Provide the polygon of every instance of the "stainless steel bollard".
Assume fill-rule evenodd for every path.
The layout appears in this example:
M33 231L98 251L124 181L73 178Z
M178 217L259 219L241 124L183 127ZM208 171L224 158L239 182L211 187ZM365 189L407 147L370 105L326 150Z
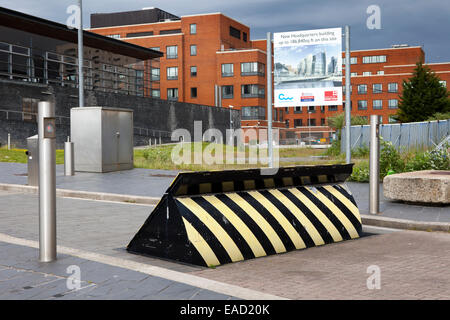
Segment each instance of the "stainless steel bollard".
M8 133L7 140L7 147L9 151L11 148L11 137L10 133Z
M74 174L74 143L70 141L70 137L68 137L68 141L64 143L64 170L65 176L73 176Z
M369 175L369 214L379 214L379 176L380 168L379 170L380 152L379 134L379 130L378 115L370 115L370 152Z
M39 146L39 246L40 254L39 258L41 262L50 262L56 260L56 137L55 114L55 105L50 102L39 102L38 107L38 124Z

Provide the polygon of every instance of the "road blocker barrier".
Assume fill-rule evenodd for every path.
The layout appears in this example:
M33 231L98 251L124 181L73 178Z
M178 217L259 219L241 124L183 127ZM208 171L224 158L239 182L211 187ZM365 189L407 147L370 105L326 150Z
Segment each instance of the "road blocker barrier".
M275 175L261 175L261 169L253 169L179 173L153 211L126 248L129 252L169 259L191 264L211 267L233 262L357 238L360 236L362 227L359 211L351 194L343 183L351 173L353 164L340 165L300 166L279 168Z

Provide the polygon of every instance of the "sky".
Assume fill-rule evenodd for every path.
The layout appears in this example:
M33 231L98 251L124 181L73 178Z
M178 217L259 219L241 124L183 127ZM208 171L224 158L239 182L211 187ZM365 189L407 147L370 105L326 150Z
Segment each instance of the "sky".
M178 16L205 13L220 12L250 27L250 36L252 40L266 38L267 32L281 32L350 26L352 50L388 48L395 44L408 44L412 46L423 46L427 63L434 62L450 62L450 0L286 0L196 0L192 1L180 0L163 0L159 1L145 0L83 0L83 24L85 28L90 28L90 14L112 12L139 10L145 7L156 7ZM1 6L65 24L69 15L66 11L68 6L76 4L77 0L0 0ZM367 9L371 4L380 7L380 29L369 29L365 23L371 15L367 13Z

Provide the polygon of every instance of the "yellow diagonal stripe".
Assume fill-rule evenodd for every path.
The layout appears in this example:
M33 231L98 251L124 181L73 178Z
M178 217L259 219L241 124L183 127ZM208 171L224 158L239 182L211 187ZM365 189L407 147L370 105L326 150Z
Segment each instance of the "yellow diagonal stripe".
M256 200L275 218L284 230L286 232L293 243L296 249L305 248L306 246L299 234L285 216L265 197L261 193L256 191L247 192Z
M260 213L256 210L244 199L236 193L231 193L226 195L232 200L245 212L250 216L261 229L269 240L277 253L286 252L286 248L279 237L275 231L266 220L262 217Z
M348 232L352 239L353 238L357 238L360 236L351 222L343 212L328 198L317 189L316 189L314 193L309 187L305 188L314 196L322 202L337 218L343 225Z
M231 238L215 219L210 216L204 209L193 200L189 198L178 198L177 200L183 204L187 208L199 219L204 223L207 228L211 231L221 244L224 248L230 257L233 262L244 260L242 254L239 249Z
M352 201L351 201L346 197L338 190L333 186L323 186L324 188L334 196L347 207L358 220L361 224L361 219L360 215L359 210Z
M199 253L205 262L207 266L216 266L220 265L220 263L216 256L210 247L204 239L196 229L184 218L182 218L184 223L188 238L193 245Z
M343 239L339 232L336 228L332 223L320 209L302 193L298 189L294 188L287 189L302 202L314 215L322 224L327 230L335 242L342 241Z
M220 200L215 196L202 196L207 201L214 207L222 214L226 217L229 222L234 226L239 233L244 239L251 249L255 257L259 257L267 255L261 244L244 222L227 206Z
M288 198L281 192L277 189L269 190L269 192L281 202L282 202L285 207L293 214L302 225L313 241L316 246L326 244L320 234L315 227L311 222L299 208Z

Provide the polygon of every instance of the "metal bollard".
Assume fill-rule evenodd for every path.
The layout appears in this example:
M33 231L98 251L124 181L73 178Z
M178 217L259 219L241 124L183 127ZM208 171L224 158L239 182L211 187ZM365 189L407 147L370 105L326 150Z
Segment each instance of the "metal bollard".
M74 174L74 143L70 141L70 137L69 136L66 143L65 141L64 148L64 170L65 176L73 176Z
M8 134L7 143L7 147L9 151L11 148L11 136L9 132Z
M55 105L50 102L39 102L38 107L38 124L39 146L39 247L40 253L39 257L41 262L50 262L56 260L56 138L55 115Z
M379 214L379 171L380 151L379 134L379 130L378 115L370 115L370 152L369 175L369 214Z

